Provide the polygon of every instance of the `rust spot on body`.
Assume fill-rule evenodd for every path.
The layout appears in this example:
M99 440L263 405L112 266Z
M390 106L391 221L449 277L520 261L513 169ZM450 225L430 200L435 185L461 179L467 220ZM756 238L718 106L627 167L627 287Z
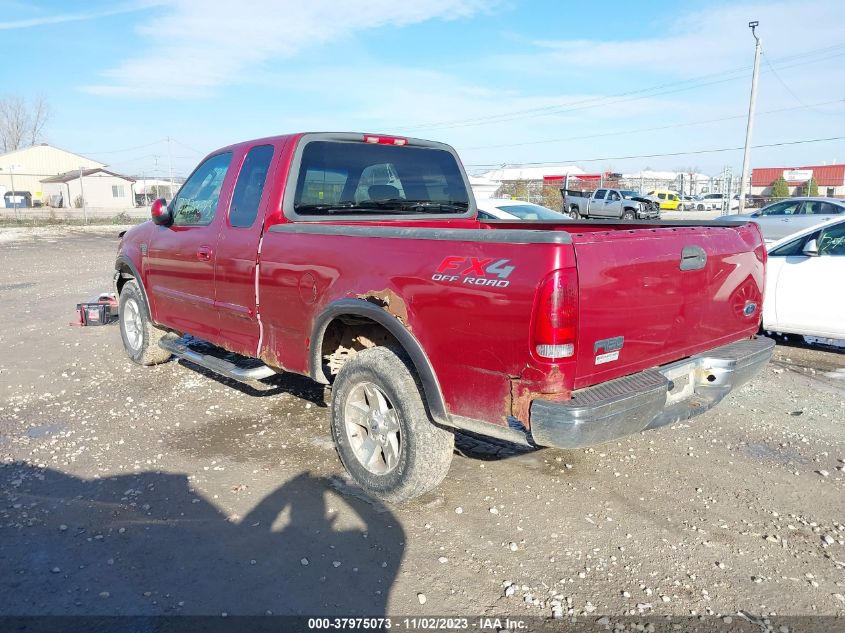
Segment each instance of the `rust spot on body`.
M391 289L385 289L380 291L371 291L357 295L358 298L377 305L398 319L408 328L408 317L407 306L404 299Z
M510 394L510 415L528 426L530 415L531 402L536 399L541 399L549 401L562 401L570 399L570 393L564 388L564 375L560 368L555 366L551 371L540 380L536 381L514 378L510 378L511 389Z

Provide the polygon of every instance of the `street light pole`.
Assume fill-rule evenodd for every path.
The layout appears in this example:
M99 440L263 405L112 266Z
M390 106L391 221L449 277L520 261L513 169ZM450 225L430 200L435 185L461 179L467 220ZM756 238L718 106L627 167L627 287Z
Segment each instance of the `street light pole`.
M743 158L740 186L739 214L744 213L746 193L746 184L748 180L750 149L753 127L753 123L756 100L756 95L762 46L761 38L756 35L755 29L759 25L759 21L751 21L748 25L755 39L755 51L747 126Z

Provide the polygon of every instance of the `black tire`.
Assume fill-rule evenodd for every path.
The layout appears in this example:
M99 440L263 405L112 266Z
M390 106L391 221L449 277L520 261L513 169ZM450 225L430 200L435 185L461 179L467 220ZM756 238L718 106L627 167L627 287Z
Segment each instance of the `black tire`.
M634 211L629 209L627 209L623 211L622 217L621 219L625 221L633 221L636 219L636 215Z
M170 359L171 354L158 346L159 341L165 336L165 332L154 327L150 317L149 309L140 288L135 280L128 280L121 290L119 301L119 316L121 336L126 353L132 361L140 365L148 366L163 363Z
M574 205L570 207L570 216L574 219L580 219L585 217L587 216L581 215L581 214L578 207Z
M698 204L697 209L699 211L703 211L705 210L705 206L702 204Z
M339 458L355 482L373 497L395 503L411 499L435 488L448 473L454 449L454 434L437 426L430 419L421 395L421 388L410 363L404 356L389 348L378 347L361 351L344 364L332 387L331 418L332 433ZM374 410L385 404L383 414ZM368 460L361 456L368 453L373 456ZM391 436L395 427L395 439Z

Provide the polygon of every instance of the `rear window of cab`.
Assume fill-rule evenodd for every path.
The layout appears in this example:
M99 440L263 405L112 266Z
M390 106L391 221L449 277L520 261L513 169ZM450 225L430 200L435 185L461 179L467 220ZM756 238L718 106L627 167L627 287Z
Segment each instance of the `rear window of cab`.
M309 216L431 213L436 214L465 214L469 207L469 197L460 167L451 152L436 148L315 140L307 143L302 152L293 204L296 214Z

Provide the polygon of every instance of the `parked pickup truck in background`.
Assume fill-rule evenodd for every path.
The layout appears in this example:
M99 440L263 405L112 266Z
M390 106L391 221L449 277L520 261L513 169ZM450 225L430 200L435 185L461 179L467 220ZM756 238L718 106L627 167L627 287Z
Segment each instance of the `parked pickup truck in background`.
M631 221L637 219L654 219L659 218L659 205L656 201L652 200L633 191L616 189L607 189L601 188L592 193L562 189L564 212L574 218L610 218Z
M201 162L169 204L159 199L151 207L152 220L127 231L119 243L114 280L119 297L121 337L129 358L146 366L178 356L229 378L248 382L291 371L331 386L331 428L339 457L351 476L370 494L393 502L411 498L435 487L447 473L453 453L453 430L462 429L530 446L585 447L690 418L707 410L759 370L771 355L773 342L758 337L766 252L755 223L648 222L646 226L607 222L478 220L468 180L452 147L424 140L378 135L316 133L281 136L240 143L215 151Z

